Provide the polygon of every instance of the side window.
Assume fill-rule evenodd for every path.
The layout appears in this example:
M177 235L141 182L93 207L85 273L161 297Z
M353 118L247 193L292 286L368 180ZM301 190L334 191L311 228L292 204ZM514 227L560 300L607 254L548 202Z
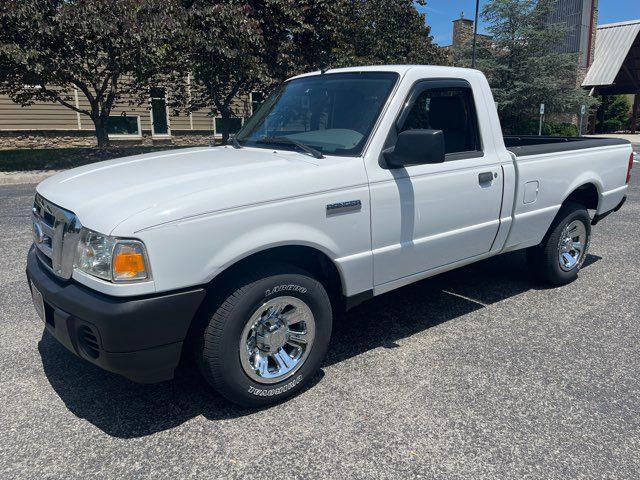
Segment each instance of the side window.
M429 129L442 130L445 142L445 150L447 154L453 153L474 152L482 150L478 131L476 114L473 102L471 88L455 87L453 88L439 88L427 89L419 95L404 122L400 131L415 129Z

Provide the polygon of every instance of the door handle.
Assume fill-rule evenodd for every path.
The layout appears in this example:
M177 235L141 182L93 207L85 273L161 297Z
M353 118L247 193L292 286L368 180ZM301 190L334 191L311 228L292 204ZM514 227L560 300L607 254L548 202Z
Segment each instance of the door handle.
M492 172L481 172L483 173L479 173L478 178L479 184L482 186L486 186L491 184L494 178L494 173ZM495 176L497 177L497 173Z

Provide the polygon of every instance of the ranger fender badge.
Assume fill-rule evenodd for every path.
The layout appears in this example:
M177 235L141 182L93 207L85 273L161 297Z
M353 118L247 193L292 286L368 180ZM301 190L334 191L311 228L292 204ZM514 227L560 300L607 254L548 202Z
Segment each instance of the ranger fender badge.
M361 210L362 205L360 200L349 200L351 201L339 202L326 205L326 210L328 215L335 214L343 213L353 211L357 211Z

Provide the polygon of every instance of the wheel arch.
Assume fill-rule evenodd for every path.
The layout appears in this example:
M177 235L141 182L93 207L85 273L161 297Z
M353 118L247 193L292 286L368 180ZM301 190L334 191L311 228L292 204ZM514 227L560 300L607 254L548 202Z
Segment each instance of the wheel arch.
M344 285L345 287L344 273L337 262L333 261L328 252L318 246L301 243L291 243L289 244L273 245L257 249L233 260L213 276L206 286L208 291L214 290L243 274L248 271L254 271L264 265L275 264L289 265L308 272L324 285L333 303L341 301L345 297Z
M207 320L206 314L212 306L222 301L230 294L237 285L237 281L242 275L271 264L289 265L308 272L314 276L326 289L334 311L344 311L346 304L346 297L343 292L344 284L344 274L337 263L332 260L328 253L317 247L302 243L291 243L265 247L251 252L243 256L236 258L218 271L204 286L206 295L188 330L183 351L183 360L187 358L188 353L192 351L199 335L203 330Z
M545 241L551 233L561 215L563 214L565 206L572 203L576 203L584 206L587 210L592 209L597 211L601 197L599 189L596 182L591 181L582 184L572 189L569 194L565 195L560 207L553 219L546 229L545 234L541 242Z
M601 187L598 181L592 180L591 181L587 181L571 188L562 201L562 205L572 202L583 204L588 209L597 210L601 199Z
M559 205L553 217L547 220L541 230L545 234L539 238L539 242L534 244L530 244L530 246L537 246L546 241L546 240L551 233L559 218L563 214L565 206L572 203L577 203L583 205L587 210L592 209L597 211L601 197L601 193L600 183L596 180L590 180L582 182L576 182L576 185L568 189Z

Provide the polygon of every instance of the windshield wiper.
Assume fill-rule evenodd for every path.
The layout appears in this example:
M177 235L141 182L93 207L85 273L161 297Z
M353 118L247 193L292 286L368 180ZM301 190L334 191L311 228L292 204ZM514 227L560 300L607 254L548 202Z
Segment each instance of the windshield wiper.
M299 141L283 136L271 136L269 137L265 136L256 141L259 143L272 144L288 144L296 146L318 159L324 158L321 152Z
M242 148L241 144L239 142L236 138L234 134L233 136L230 136L230 140L234 148L238 149Z

